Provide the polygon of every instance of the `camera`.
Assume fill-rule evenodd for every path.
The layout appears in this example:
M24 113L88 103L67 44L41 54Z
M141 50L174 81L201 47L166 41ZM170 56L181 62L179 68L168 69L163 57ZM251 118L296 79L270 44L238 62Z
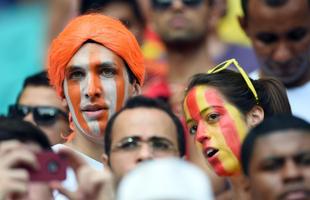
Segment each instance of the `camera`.
M66 179L66 170L68 166L68 164L66 160L59 155L51 151L42 151L44 152L37 153L36 156L39 163L39 169L35 170L30 169L29 171L30 177L30 181L43 181L45 182L55 180L61 181Z

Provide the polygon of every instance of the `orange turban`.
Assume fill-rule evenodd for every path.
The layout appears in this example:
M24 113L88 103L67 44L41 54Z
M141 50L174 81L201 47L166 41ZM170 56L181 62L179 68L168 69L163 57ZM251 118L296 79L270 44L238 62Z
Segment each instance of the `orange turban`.
M58 94L63 98L63 83L65 76L65 70L68 63L74 55L87 40L92 40L104 46L112 51L119 56L125 61L141 86L144 80L144 76L145 70L143 58L140 48L133 34L118 20L99 14L89 14L77 17L71 21L52 43L49 50L47 61L48 73L51 83L55 88Z

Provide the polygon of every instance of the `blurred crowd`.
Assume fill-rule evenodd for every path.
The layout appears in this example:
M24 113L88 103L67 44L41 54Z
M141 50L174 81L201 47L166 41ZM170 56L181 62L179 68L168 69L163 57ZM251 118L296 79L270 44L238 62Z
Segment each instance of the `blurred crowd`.
M0 200L84 199L91 200L107 199L134 200L172 199L211 200L310 199L310 118L308 104L310 100L310 0L49 0L0 0L0 62L2 74L0 88Z

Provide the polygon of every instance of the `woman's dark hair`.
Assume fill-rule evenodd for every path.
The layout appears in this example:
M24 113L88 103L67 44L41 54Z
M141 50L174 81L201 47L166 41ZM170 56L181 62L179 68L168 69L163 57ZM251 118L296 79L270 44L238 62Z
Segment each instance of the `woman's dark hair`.
M212 86L216 88L224 95L226 99L237 107L243 114L247 114L255 105L259 105L263 108L265 116L271 116L275 114L292 114L291 109L284 85L281 82L274 78L264 78L256 80L250 79L257 93L258 97L258 104L252 92L245 81L241 74L237 72L230 70L226 69L216 73L209 74L203 73L197 74L192 77L187 87L186 94L194 87L198 85L205 85Z

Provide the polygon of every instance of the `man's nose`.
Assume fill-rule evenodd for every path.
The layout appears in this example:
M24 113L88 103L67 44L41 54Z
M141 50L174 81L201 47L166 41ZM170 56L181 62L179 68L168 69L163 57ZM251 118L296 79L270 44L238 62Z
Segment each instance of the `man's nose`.
M85 96L89 98L94 97L100 97L100 96L102 92L101 83L98 77L94 75L91 75L88 82Z
M171 4L171 8L175 10L180 10L181 9L185 6L182 1L183 0L172 0Z
M34 120L32 112L28 113L23 119L23 120L31 123L35 125L36 125L35 121Z
M206 123L203 120L199 121L199 122L197 126L196 139L199 143L202 143L206 140L211 138L210 137L207 132L207 127Z
M291 160L286 161L284 167L282 171L282 175L284 183L295 182L293 181L298 181L302 180L303 176L302 178L301 168L300 170L298 166L293 160L289 159Z
M292 50L290 48L289 44L288 44L284 42L280 43L276 46L276 47L274 51L273 58L274 62L283 63L284 63L290 60L291 58L292 60Z
M137 162L141 162L146 160L150 160L153 159L154 156L152 155L154 155L152 147L150 146L146 143L142 143L141 146L138 151L138 157Z

